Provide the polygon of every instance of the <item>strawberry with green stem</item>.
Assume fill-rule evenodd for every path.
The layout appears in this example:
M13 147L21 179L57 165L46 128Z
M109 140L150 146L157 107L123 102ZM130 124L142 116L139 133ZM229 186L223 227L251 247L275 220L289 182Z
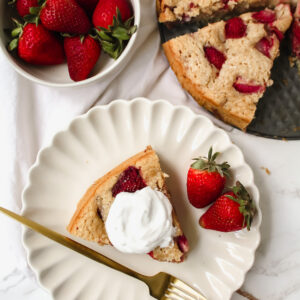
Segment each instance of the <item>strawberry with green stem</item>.
M10 51L17 49L19 57L25 61L32 64L41 65L53 65L62 63L64 60L64 53L62 45L57 37L53 33L49 31L41 24L26 23L23 25L15 19L13 19L17 26L12 32L11 34L13 38L8 47Z
M91 72L97 62L99 57L101 53L101 48L98 42L94 38L89 35L84 36L64 36L64 48L67 60L69 74L72 80L76 81L80 81L86 79Z
M76 34L87 34L91 28L91 24L89 19L86 13L82 7L74 0L39 0L39 7L34 7L30 8L31 15L27 15L25 18L25 21L38 23L39 19L44 26L49 30L63 33Z
M226 177L229 176L229 171L230 165L226 162L219 164L215 161L219 154L218 152L214 153L211 146L208 153L208 157L204 157L194 158L195 162L190 166L187 176L187 190L188 198L191 204L197 208L202 208L206 206L215 200L221 193L224 188L226 181Z
M220 196L209 208L200 218L199 223L203 228L215 230L225 232L235 231L240 230L246 227L249 231L254 217L256 213L256 207L254 202L247 191L245 187L238 181L234 187L229 191Z
M130 3L126 0L100 0L93 14L93 24L94 24L96 33L104 51L112 57L112 58L117 59L121 54L125 48L128 42L132 35L136 32L137 28L135 25L132 25L134 19Z

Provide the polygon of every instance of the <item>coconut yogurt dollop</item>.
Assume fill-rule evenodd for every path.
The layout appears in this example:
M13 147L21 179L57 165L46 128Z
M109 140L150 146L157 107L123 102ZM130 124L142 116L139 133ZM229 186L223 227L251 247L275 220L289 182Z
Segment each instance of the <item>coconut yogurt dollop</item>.
M108 236L113 246L122 252L129 253L136 253L138 254L150 252L158 246L163 248L168 246L173 243L173 237L176 233L172 223L172 207L167 197L161 192L153 189L148 186L133 193L123 192L119 193L114 200L110 208L108 216L105 225Z

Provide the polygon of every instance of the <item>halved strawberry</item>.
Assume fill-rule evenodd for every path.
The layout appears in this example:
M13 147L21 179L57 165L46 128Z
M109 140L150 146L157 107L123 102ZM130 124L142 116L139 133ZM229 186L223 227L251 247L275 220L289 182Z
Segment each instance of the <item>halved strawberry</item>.
M195 162L190 166L187 176L187 192L190 203L194 206L198 208L202 208L214 201L221 193L225 185L226 178L229 174L230 165L226 162L219 164L216 163L215 160L219 154L218 152L213 153L212 146L209 150L208 157L204 157L194 158Z
M222 66L226 60L226 56L220 51L215 48L210 46L205 46L207 47L204 47L205 56L211 64L213 64L219 71L222 67Z
M244 22L240 17L236 17L231 19L230 19L226 22L225 29L225 35L227 39L231 38L233 39L240 38L246 36L247 25Z
M275 12L269 9L265 9L265 10L260 11L252 14L252 18L253 18L257 21L261 23L265 23L266 24L274 22L276 20L276 16Z
M238 77L236 81L233 85L233 86L237 91L241 93L250 94L255 93L262 92L265 90L265 86L263 85L256 84L251 81L247 81L242 78L243 77Z
M231 191L225 193L217 199L207 211L200 217L199 223L203 228L226 232L241 230L246 226L249 231L254 217L256 213L256 207L254 202L245 188L240 182L237 182L235 187L233 187Z
M119 177L118 180L112 189L112 194L114 198L115 196L121 192L127 192L132 193L145 187L146 187L146 184L140 174L140 170L133 166L129 166Z

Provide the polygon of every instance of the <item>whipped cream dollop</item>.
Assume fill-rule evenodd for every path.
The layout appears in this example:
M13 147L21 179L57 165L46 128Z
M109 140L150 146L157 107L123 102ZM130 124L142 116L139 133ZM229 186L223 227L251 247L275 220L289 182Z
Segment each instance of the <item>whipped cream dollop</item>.
M115 248L122 252L129 253L148 253L158 246L162 247L166 247L172 244L176 229L172 226L172 207L167 197L161 192L153 189L148 186L133 193L123 192L119 193L114 200L110 208L108 216L105 225L109 239Z

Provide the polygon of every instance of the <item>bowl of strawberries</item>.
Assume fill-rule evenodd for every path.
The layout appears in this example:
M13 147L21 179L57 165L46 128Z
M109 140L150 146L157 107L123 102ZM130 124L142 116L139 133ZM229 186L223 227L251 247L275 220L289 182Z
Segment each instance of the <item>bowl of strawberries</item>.
M5 0L0 2L0 45L7 59L20 74L37 83L55 87L70 87L86 85L96 81L104 80L121 71L131 57L138 32L140 21L140 0L13 0L9 2Z

